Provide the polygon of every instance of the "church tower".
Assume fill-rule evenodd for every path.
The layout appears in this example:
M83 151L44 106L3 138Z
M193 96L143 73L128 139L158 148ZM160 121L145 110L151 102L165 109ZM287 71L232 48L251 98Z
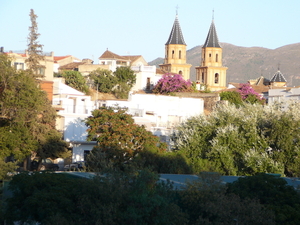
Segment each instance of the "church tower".
M202 55L200 67L196 67L196 79L198 83L206 85L207 89L212 91L216 91L221 90L226 88L226 71L228 68L222 66L222 49L219 43L216 30L214 23L213 19L205 42L202 48Z
M178 19L178 15L176 13L176 17L169 37L168 40L165 45L165 55L164 64L159 65L159 66L164 72L168 73L172 73L181 74L185 80L191 79L190 78L190 68L192 65L186 63L186 44L184 40Z

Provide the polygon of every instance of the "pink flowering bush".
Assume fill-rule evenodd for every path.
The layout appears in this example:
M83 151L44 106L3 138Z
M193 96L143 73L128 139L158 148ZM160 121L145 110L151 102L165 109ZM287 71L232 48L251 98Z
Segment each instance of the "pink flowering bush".
M265 99L258 94L251 86L249 83L242 83L239 88L238 91L240 94L244 102L245 101L251 103L259 103L263 104L265 101Z
M189 80L187 81L183 79L181 75L177 74L164 74L163 76L158 82L153 89L153 93L166 94L172 93L175 92L187 92L192 91L192 82Z

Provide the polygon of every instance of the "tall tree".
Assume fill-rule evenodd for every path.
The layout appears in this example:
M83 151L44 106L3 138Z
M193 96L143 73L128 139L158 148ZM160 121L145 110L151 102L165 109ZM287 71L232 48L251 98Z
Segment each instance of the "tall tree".
M151 132L147 131L144 126L140 126L134 123L132 116L126 113L126 109L111 107L104 107L93 111L91 116L86 120L86 124L88 127L88 140L92 140L97 141L97 145L91 153L100 156L95 158L95 161L99 161L99 157L105 157L111 163L116 166L120 166L124 163L130 162L138 153L143 151L146 149L151 149L156 152L165 151L166 147L164 143L161 143L157 137L151 134Z
M94 82L94 86L93 88L98 91L104 93L113 93L113 88L117 85L118 81L118 79L114 76L110 70L102 69L98 68L98 69L93 71L89 74L89 78L93 80Z
M6 55L0 54L0 150L0 158L4 159L9 156L13 156L17 160L22 160L28 156L37 155L42 159L48 157L55 158L68 155L66 144L61 138L61 134L55 129L56 112L52 107L45 92L39 88L38 83L31 71L15 70L11 65L10 59Z
M88 85L87 87L86 81L82 74L80 72L76 71L73 71L67 70L62 72L62 77L65 78L65 83L70 86L80 91L86 93L84 94L88 94L89 90Z
M118 80L116 88L115 87L113 91L117 98L124 98L122 99L128 98L128 94L130 90L136 82L136 76L133 70L132 71L130 67L118 67L114 73L114 75L117 79Z
M28 46L27 51L29 56L26 60L25 62L26 62L30 70L34 73L35 77L41 77L45 76L39 71L43 69L43 66L40 65L40 60L43 60L44 58L42 50L43 45L39 44L38 39L40 35L38 32L38 25L36 21L37 15L35 14L33 9L31 9L29 14L31 22L31 26L29 28L28 42Z

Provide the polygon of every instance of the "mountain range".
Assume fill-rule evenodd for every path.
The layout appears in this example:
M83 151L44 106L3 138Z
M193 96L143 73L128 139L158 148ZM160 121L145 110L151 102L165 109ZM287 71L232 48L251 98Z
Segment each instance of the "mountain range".
M297 43L283 46L275 49L271 49L260 47L242 47L227 43L220 43L223 49L223 66L228 67L227 74L227 83L231 82L238 83L244 83L251 79L255 79L261 76L270 79L279 69L287 81L287 86L291 87L300 85L300 43ZM196 72L195 67L200 65L202 46L197 46L187 51L187 63L192 65L190 75L192 81L196 81ZM163 64L164 60L163 58L158 58L148 63L151 65L156 65Z

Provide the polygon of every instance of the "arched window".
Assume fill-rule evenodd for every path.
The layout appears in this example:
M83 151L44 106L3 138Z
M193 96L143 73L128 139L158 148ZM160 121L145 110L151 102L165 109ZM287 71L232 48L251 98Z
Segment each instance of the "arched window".
M172 58L174 58L174 50L172 50Z
M218 62L218 54L216 54L216 62Z
M179 59L181 59L181 50L179 50Z
M215 84L218 84L219 82L219 74L217 72L215 75Z
M180 69L179 74L182 75L182 71Z

